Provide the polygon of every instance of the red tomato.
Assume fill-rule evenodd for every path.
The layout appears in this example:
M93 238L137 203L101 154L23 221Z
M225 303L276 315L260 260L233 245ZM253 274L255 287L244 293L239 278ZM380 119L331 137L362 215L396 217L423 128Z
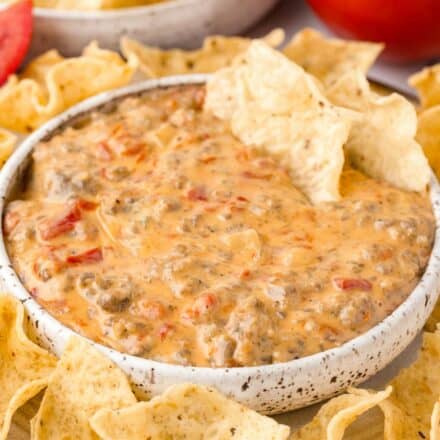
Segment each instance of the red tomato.
M6 8L0 10L0 85L6 81L7 77L19 67L27 51L31 40L32 28L32 0L22 0Z
M404 61L433 59L440 56L440 0L308 0L309 3L322 20L334 31L344 37L365 40L382 42L386 44L385 56L390 59Z

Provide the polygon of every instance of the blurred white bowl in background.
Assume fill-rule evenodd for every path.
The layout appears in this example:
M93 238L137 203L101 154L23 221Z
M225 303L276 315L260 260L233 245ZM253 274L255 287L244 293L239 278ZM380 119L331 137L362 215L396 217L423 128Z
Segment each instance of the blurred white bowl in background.
M118 49L120 37L126 35L148 44L167 48L172 47L192 48L198 46L206 35L219 34L229 35L239 34L254 24L261 18L276 4L278 0L171 0L167 2L146 6L100 11L81 11L34 8L34 33L30 53L30 57L55 47L65 55L77 55L92 40L96 39L103 48Z

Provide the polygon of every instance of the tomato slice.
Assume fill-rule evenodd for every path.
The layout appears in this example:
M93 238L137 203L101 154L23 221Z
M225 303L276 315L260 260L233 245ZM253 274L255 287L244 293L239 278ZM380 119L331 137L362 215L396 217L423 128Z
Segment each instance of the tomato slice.
M32 30L32 0L22 0L4 9L0 9L0 85L5 82L9 75L15 72L20 65L28 49L31 40Z
M98 262L103 260L103 254L101 248L94 248L84 252L80 254L72 255L67 257L67 263L74 264L89 264Z

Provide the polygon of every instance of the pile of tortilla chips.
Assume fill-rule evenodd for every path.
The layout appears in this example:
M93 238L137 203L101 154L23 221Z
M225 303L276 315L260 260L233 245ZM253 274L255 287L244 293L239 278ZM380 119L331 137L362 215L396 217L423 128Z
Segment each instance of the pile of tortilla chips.
M117 53L101 49L93 42L84 49L82 56L75 58L64 58L54 50L47 52L31 62L18 78L14 75L10 76L6 84L0 88L0 126L12 130L25 133L33 130L44 122L78 102L97 93L124 85L130 81L135 69L132 63L124 61Z
M125 375L119 368L82 338L73 337L69 340L59 361L29 340L23 329L24 309L21 303L6 294L0 294L0 410L0 440L6 440L14 411L44 389L44 395L37 413L30 423L32 440L84 439L125 440L201 439L222 440L282 440L289 439L318 440L342 440L347 429L360 416L376 406L383 412L383 439L388 440L416 440L423 439L440 440L440 332L425 333L422 348L416 361L408 368L401 371L383 392L352 388L323 405L311 422L290 435L289 428L268 417L259 414L223 396L216 390L193 384L183 384L172 386L164 393L146 402L138 402ZM376 430L374 436L362 435L363 439L378 439Z

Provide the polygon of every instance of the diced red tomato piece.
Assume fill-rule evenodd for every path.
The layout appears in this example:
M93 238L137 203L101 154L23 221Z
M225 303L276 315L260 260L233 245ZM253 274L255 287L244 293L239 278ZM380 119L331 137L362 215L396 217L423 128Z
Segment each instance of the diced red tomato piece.
M344 291L351 290L357 290L370 291L372 288L372 284L368 280L359 278L360 279L340 278L334 278L333 281L334 285L339 289Z
M212 293L205 293L196 299L191 306L186 308L183 312L181 316L184 320L194 321L214 309L218 303L218 299L216 295Z
M207 201L208 199L205 188L200 186L192 188L187 192L187 197L189 200L196 201Z
M164 340L167 336L174 328L174 326L170 324L166 323L164 323L164 324L160 326L158 333L161 340Z
M20 65L28 49L31 40L32 30L32 0L23 0L12 4L4 9L0 9L0 85L5 82L9 75L15 72Z
M249 201L246 197L242 196L237 196L236 198L238 201L247 202Z
M83 199L78 199L72 203L68 212L64 215L58 218L44 222L40 227L40 231L41 237L45 240L50 240L66 232L68 232L74 229L76 223L81 220L82 216L81 211L83 210L88 211L96 209L98 205L94 202Z
M49 240L74 229L75 223L81 220L81 212L77 204L75 203L66 214L61 217L46 222L40 226L40 231L41 237L45 240Z
M92 201L90 201L83 199L78 199L76 202L77 205L79 209L87 211L94 210L97 208L98 204Z
M123 151L122 150L122 154L126 156L130 156L135 155L140 153L144 150L145 146L145 145L141 143L137 143L135 144L131 144L125 145L125 147Z
M18 224L20 220L18 213L14 212L7 212L4 218L3 225L4 232L8 235L9 234L13 231L13 230Z
M94 248L80 254L72 255L67 257L66 262L70 264L90 264L98 262L103 260L103 254L101 248Z
M250 277L251 273L252 272L248 269L243 269L240 273L239 275L240 279L246 279Z

